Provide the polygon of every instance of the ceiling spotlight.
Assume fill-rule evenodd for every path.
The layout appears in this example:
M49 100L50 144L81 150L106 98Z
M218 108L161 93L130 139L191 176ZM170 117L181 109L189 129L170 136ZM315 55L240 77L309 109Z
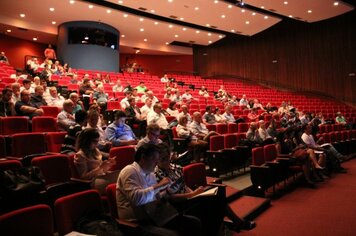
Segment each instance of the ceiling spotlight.
M126 35L121 35L122 38L126 37L124 36Z
M140 23L141 22L145 20L142 18L139 19Z
M119 4L123 4L123 1L118 1Z
M53 12L55 10L52 6L51 8L48 9Z
M139 30L142 32L145 30L142 28Z
M150 10L151 13L155 13L155 10Z
M9 29L5 30L9 33L11 32L11 29Z
M74 4L76 2L74 0L70 0L69 2L70 4Z
M183 21L185 19L182 17L179 19Z
M237 0L237 4L236 2L237 6L242 7L246 4L242 1L244 0Z
M201 32L198 30L195 32L198 34Z
M219 35L219 38L223 38L223 35Z
M311 13L312 13L312 10L309 10L306 12Z
M20 14L20 17L24 18L25 16L25 14Z
M89 38L87 34L84 38L85 40L89 40Z
M233 6L232 5L228 5L228 8L232 8Z
M183 31L186 31L188 29L186 28L182 28Z
M176 34L174 37L177 38L180 36Z
M158 22L154 22L155 26L156 25L160 24Z
M213 43L211 42L213 41L208 41L209 44Z
M244 22L247 24L250 24L250 22L248 21Z
M264 19L268 19L268 16L264 16Z
M108 14L112 12L111 11L109 8L106 12L107 12Z
M128 16L128 14L124 14L123 17L127 18Z
M226 16L225 15L221 15L221 18L225 18Z
M88 8L91 9L93 8L93 5L89 5Z
M252 16L255 16L257 14L254 12L253 11Z
M173 25L169 25L169 28L173 28Z
M168 42L164 43L167 45L170 43Z
M34 36L33 41L37 41L38 39L39 38L35 37Z
M339 1L338 3L337 1L333 3L334 6L338 6L339 5Z
M145 38L144 41L145 42L149 41Z
M211 33L208 33L208 36L211 36Z
M199 10L199 7L196 7L193 9L198 10Z
M56 23L56 21L52 21L52 24L55 25Z
M288 3L288 1L284 1L284 4L287 5Z
M214 1L215 5L216 4L220 2L217 0Z

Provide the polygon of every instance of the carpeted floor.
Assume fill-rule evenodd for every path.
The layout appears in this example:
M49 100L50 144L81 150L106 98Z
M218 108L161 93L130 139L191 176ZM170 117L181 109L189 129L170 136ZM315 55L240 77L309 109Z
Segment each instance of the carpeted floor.
M322 183L318 183L316 189L310 189L301 186L272 201L272 206L255 219L257 225L256 228L250 231L242 231L236 235L267 235L307 236L311 235L316 236L333 236L356 235L356 159L352 159L342 165L349 170L347 174L336 174Z

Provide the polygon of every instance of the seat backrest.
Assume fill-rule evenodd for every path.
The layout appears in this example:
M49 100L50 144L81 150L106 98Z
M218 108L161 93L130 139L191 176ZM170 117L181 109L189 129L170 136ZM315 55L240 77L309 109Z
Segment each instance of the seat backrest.
M65 132L48 132L50 133L46 133L47 149L48 152L54 152L59 153L61 149L62 144L64 143L65 137L67 133Z
M206 172L205 165L202 163L194 163L183 167L183 175L185 183L187 186L193 189L197 187L198 186L204 186L207 184L206 177Z
M4 136L0 136L0 158L2 158L6 157L7 153L6 148L6 141Z
M111 158L115 158L116 162L116 165L111 168L111 170L120 170L124 168L126 166L134 162L134 157L136 152L135 147L130 145L131 146L126 146L114 147L110 149L109 156Z
M209 131L216 131L216 125L214 124L207 124L206 127Z
M55 118L48 116L36 116L32 118L32 132L56 132L57 130L57 122Z
M106 188L106 194L108 201L109 208L111 216L115 218L116 219L118 219L118 212L116 200L116 183L112 183L114 184L109 184Z
M216 132L220 134L224 134L228 133L228 128L227 124L216 124Z
M247 123L239 123L238 126L238 133L242 133L247 132L249 128L249 124Z
M0 118L1 120L1 134L6 135L10 135L18 133L24 133L29 132L29 121L28 117L22 117L18 116L20 117L4 117Z
M50 207L46 205L40 204L20 209L1 215L0 216L0 227L2 235L28 235L45 236L49 236L54 234L52 211Z
M101 201L100 194L95 190L88 190L82 192L76 193L66 196L60 198L56 200L54 205L55 219L57 224L57 228L59 235L64 235L74 230L76 222L82 217L91 212L95 211L102 212L103 208Z
M258 148L253 148L252 151L252 165L260 166L264 164L265 163L264 156L264 148L262 147L256 147Z
M41 106L42 110L43 108L44 114L42 115L47 116L49 116L55 118L56 118L59 113L60 113L60 109L58 107L54 106Z
M18 133L20 134L15 134L11 136L12 146L11 150L12 156L17 157L23 157L27 155L43 153L47 152L46 151L46 145L45 134L43 133Z
M270 145L265 145L264 148L264 156L265 162L270 162L275 160L277 156L277 150L275 144L268 144Z
M1 160L0 163L0 170L2 171L16 169L22 167L22 163L20 161L16 160Z
M237 133L238 131L238 125L235 123L228 123L228 133Z
M220 135L215 135L210 137L210 149L208 150L212 151L216 151L224 149L224 136Z
M59 154L57 155L52 155L36 157L32 159L31 164L34 166L38 166L40 169L44 177L46 184L47 185L55 183L60 183L64 182L69 181L71 177L71 173L69 163L68 157L64 155Z
M231 148L237 146L237 138L236 134L230 133L229 134L225 134L223 135L224 137L224 148Z

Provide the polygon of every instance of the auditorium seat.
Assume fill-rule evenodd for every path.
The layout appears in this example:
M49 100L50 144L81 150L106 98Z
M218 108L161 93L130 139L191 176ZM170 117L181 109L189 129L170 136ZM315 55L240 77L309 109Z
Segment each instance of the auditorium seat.
M62 144L64 143L65 137L67 133L65 132L47 132L46 135L47 151L50 152L59 153L61 149Z
M50 116L37 116L32 118L32 132L53 132L57 131L57 120L54 118Z
M18 133L24 133L29 132L29 121L28 117L20 116L14 117L16 116L13 116L9 117L2 117L0 118L1 132L2 135L10 135Z
M109 154L109 158L114 158L116 161L115 167L114 165L111 169L112 170L122 170L125 166L130 164L134 162L134 157L136 152L135 147L136 146L129 145L131 146L126 146L112 147L110 150Z
M48 116L52 117L57 118L57 116L60 112L60 108L59 108L55 106L41 106L41 110L42 108L44 112L43 116Z

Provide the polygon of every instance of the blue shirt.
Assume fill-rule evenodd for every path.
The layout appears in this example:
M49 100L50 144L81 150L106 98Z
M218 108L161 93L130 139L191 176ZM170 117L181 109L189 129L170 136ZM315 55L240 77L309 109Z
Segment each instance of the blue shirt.
M131 128L131 127L125 124L118 126L114 123L112 123L105 129L106 139L109 141L111 141L113 146L119 146L121 145L121 141L135 140L137 138L136 137Z

